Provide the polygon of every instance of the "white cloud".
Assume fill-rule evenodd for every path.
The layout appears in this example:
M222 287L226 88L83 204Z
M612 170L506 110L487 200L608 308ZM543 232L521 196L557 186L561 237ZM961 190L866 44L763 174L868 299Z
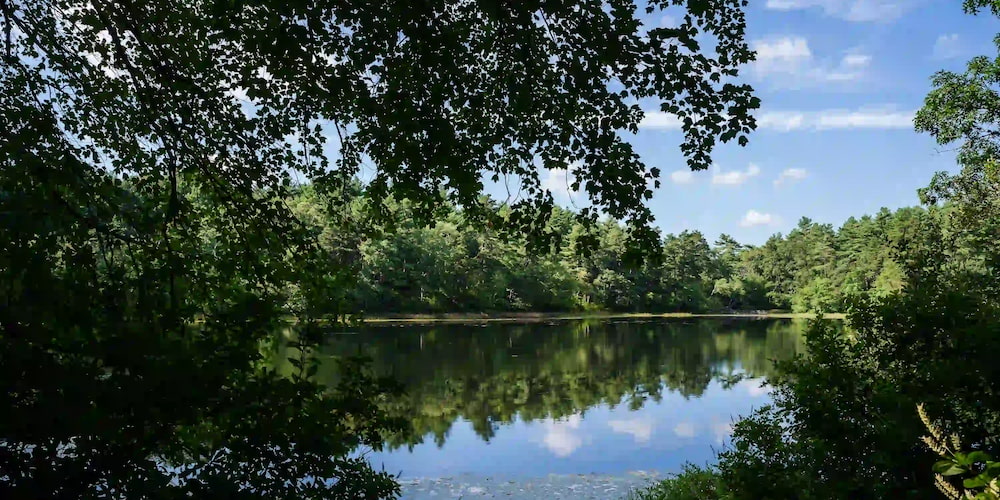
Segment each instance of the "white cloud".
M555 169L547 170L544 177L541 180L541 187L551 193L554 197L565 198L570 198L579 191L573 189L571 185L575 177L571 171L576 165L572 165L567 169Z
M627 434L633 436L636 443L641 444L649 442L651 438L654 428L654 423L648 418L634 418L622 420L611 420L608 423L614 433Z
M639 128L661 129L674 130L679 130L682 124L681 120L675 115L658 111L647 111L639 124Z
M108 62L106 62L101 54L96 52L84 52L82 53L89 64L94 67L101 70L109 78L116 79L120 76L118 71Z
M872 58L870 55L857 53L852 53L844 56L840 64L845 67L858 68L867 67L870 63Z
M933 57L937 59L949 59L959 57L962 53L961 43L958 34L941 34L936 40L932 52Z
M583 444L583 440L580 436L576 435L573 431L578 429L582 420L580 415L573 414L565 419L556 420L548 419L542 422L546 432L542 440L544 446L555 455L558 457L565 457L570 455Z
M740 222L740 226L745 227L751 227L764 225L771 226L776 224L778 219L770 213L762 213L751 209L745 214Z
M859 80L864 76L863 70L871 63L871 57L865 54L849 53L837 63L824 59L817 59L810 48L807 40L802 36L788 35L756 40L751 43L758 57L751 67L757 78L769 78L777 85L785 87L797 87Z
M753 41L752 47L757 53L757 58L755 64L755 69L761 72L791 71L810 61L812 57L812 53L805 38L794 36L787 36L773 39Z
M759 129L767 129L784 132L790 131L802 128L805 123L806 115L801 112L775 111L777 112L765 112L757 116L757 124Z
M670 15L662 15L660 22L660 26L666 28L672 28L676 27L680 24L675 17Z
M900 18L915 0L767 0L766 6L768 9L785 11L818 8L822 9L826 15L854 22L885 22Z
M800 168L788 168L781 172L777 179L775 179L774 184L776 187L785 184L791 184L804 179L807 177L807 170Z
M673 430L674 434L682 438L693 438L696 434L696 430L694 424L687 422L681 422L676 425Z
M83 54L90 65L96 67L100 67L104 58L99 53L93 52L84 52Z
M555 192L561 190L565 190L568 185L568 180L569 174L567 169L554 169L546 171L546 176L541 181L541 187L544 189Z
M225 90L225 93L235 100L239 102L244 102L249 103L250 101L245 88L236 86Z
M676 184L691 184L694 180L694 173L689 169L682 169L675 171L671 172L670 177L671 181Z
M745 171L736 171L722 172L719 168L713 173L712 182L713 184L722 185L741 185L753 177L759 175L760 169L757 165L750 163Z
M834 129L854 129L858 128L870 129L912 128L914 112L903 112L887 110L858 110L854 111L844 110L828 110L817 115L814 127L819 130Z
M914 111L900 111L886 107L881 108L860 108L855 110L839 109L833 109L811 112L783 111L767 111L757 114L758 129L782 132L788 132L800 130L861 129L911 129Z
M817 111L805 111L783 110L763 111L756 114L758 129L776 132L788 132L805 130L854 129L910 129L915 111L900 111L890 107L872 107L852 110L848 109L832 109ZM640 128L660 130L680 130L680 121L672 115L660 112L648 112L640 124Z

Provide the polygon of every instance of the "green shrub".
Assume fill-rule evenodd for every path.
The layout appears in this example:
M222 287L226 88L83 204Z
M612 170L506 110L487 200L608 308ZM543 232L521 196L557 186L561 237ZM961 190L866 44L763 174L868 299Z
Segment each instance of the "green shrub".
M724 484L720 480L718 471L710 467L702 467L686 464L682 473L644 489L632 491L625 500L723 500L731 498L726 491Z
M921 438L927 446L939 456L940 460L933 465L935 484L941 493L950 500L970 499L979 500L1000 500L1000 462L994 461L989 454L981 450L972 451L967 453L959 451L962 447L958 434L946 436L941 427L932 421L921 403L918 407L918 413L929 434ZM956 487L952 480L961 480L961 487Z

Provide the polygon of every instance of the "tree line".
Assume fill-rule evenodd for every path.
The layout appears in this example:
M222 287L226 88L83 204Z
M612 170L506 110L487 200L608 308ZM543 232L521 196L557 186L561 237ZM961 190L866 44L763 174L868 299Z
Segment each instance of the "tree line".
M919 235L922 227L950 210L946 207L909 207L848 219L839 229L803 217L788 234L775 234L760 246L741 244L725 233L712 243L698 230L660 236L659 251L640 262L629 261L628 227L610 219L588 226L576 220L576 214L555 206L544 230L550 242L542 251L531 251L523 236L506 234L468 220L464 212L449 204L440 208L428 225L418 222L407 203L389 202L392 226L376 223L365 217L366 194L360 185L353 191L351 209L327 209L331 205L310 186L300 186L288 202L294 211L314 226L322 246L336 259L338 268L355 270L358 279L343 293L341 307L370 314L532 311L700 312L772 310L843 312L851 298L864 295L885 296L901 289L905 276L893 250ZM488 201L483 203L504 217L506 206Z

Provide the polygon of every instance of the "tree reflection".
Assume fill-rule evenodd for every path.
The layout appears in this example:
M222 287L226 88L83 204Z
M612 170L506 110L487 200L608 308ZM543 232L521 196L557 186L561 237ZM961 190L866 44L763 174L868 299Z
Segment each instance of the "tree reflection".
M404 384L406 393L386 403L387 410L412 422L411 431L388 438L390 447L413 446L431 437L442 446L453 423L460 417L469 421L478 435L488 442L501 425L520 420L557 419L581 413L598 404L639 408L648 400L660 401L665 390L691 398L701 396L712 380L726 381L742 375L756 377L771 375L773 359L786 359L801 351L803 324L795 321L712 320L590 321L585 320L548 323L365 327L349 335L334 334L322 355L332 357L355 354L371 355L376 373L394 378ZM323 365L318 376L331 383L336 375L332 366Z

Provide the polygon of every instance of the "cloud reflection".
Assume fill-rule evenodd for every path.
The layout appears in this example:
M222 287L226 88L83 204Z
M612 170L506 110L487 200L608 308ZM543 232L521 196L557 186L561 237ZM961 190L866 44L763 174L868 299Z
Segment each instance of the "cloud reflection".
M693 423L687 422L680 422L674 427L673 431L678 437L685 438L692 438L696 436L696 429Z
M643 418L638 418L611 420L608 423L614 433L627 434L632 436L637 444L644 444L650 441L654 428L654 424L650 418L647 417Z
M729 438L733 431L733 426L731 422L723 422L715 421L711 426L714 437L716 442L721 445Z
M583 443L583 439L573 431L578 430L582 420L580 414L575 414L559 420L547 419L543 420L543 427L547 430L542 441L544 446L555 455L558 457L566 457L570 455L580 447Z
M773 388L765 383L765 378L753 378L751 379L746 379L740 383L751 397L759 397L772 393Z

